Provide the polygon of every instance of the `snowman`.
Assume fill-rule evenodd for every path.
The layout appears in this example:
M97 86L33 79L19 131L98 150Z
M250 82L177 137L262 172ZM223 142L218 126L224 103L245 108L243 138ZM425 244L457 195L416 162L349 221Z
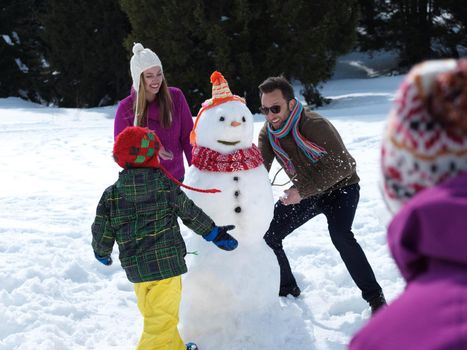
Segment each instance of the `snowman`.
M273 216L274 202L270 181L259 150L253 143L253 116L242 98L232 94L226 81L220 72L211 74L212 98L206 101L198 114L191 136L193 151L192 165L187 172L184 183L199 188L215 188L222 191L218 193L205 193L186 191L187 195L212 218L218 226L235 224L235 229L228 232L239 241L238 248L231 252L225 252L212 247L198 237L186 237L188 251L197 251L197 255L188 257L188 273L184 275L181 314L182 333L185 339L195 339L203 350L227 349L234 336L237 345L242 341L247 344L257 337L258 323L265 319L265 315L281 305L276 291L279 284L279 272L274 255L261 238L268 228ZM264 324L264 334L268 333L268 327Z
M200 188L216 188L222 191L214 195L187 191L188 196L220 225L234 224L237 228L230 232L239 240L247 244L254 241L262 241L262 237L268 228L273 216L274 201L270 181L259 150L253 143L253 116L242 98L231 93L227 83L222 74L216 71L211 75L213 98L204 103L198 115L191 136L193 147L192 167L188 171L184 183L188 185L202 186Z

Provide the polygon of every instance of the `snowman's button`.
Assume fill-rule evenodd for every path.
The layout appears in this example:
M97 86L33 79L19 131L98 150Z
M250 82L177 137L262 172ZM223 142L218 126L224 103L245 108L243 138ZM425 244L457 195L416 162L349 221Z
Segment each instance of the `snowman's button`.
M238 197L240 193L238 190L234 192L235 197Z
M238 176L234 176L233 179L234 181L238 181L239 179L239 177Z
M238 213L242 212L241 211L241 207L239 206L235 208L235 212Z

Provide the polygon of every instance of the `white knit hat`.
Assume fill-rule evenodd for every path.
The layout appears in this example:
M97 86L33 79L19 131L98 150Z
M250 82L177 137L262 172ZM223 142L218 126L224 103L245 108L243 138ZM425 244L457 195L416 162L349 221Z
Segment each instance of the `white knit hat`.
M139 91L140 79L141 73L150 68L155 67L160 67L162 73L162 64L159 58L153 51L148 48L144 48L141 43L134 43L133 50L133 55L130 61L130 69L133 82L133 87L137 93Z
M381 166L383 178L383 194L386 202L393 213L397 212L401 206L423 189L433 186L447 179L467 170L467 60L457 59L429 61L416 65L410 72L400 87L388 119L381 150Z

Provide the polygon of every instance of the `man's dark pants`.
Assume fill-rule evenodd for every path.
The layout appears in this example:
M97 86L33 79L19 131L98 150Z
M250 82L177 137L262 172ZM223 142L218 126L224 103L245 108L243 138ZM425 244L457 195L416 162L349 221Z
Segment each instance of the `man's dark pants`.
M317 215L324 214L328 222L328 227L332 242L340 254L353 280L362 292L362 297L368 301L378 295L382 290L377 281L370 265L362 249L356 240L351 229L359 199L359 192L360 188L358 184L353 184L322 195L309 197L294 205L285 205L278 201L275 206L274 217L264 238L268 246L272 248L278 260L280 271L281 288L293 287L297 285L291 270L289 262L283 249L282 240L296 229Z

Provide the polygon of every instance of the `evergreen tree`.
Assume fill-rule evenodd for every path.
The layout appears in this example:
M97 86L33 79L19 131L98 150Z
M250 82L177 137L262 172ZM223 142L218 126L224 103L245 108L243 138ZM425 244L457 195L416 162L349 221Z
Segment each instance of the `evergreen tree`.
M286 1L273 1L274 16L269 24L274 28L275 37L280 39L281 45L278 57L282 62L284 74L289 78L299 81L303 86L302 93L310 106L319 106L324 103L317 89L318 84L330 78L334 68L337 56L346 52L352 48L356 37L355 33L358 16L357 1L323 0L308 1L294 0Z
M200 102L210 97L208 93L209 76L211 68L209 54L204 43L204 34L200 29L199 15L204 12L203 1L165 0L156 1L136 0L120 0L122 10L126 12L131 23L132 31L125 41L127 50L130 54L134 42L138 42L151 49L158 55L162 62L165 77L170 85L182 88L192 111L198 111Z
M43 67L43 44L40 38L41 27L37 17L37 9L40 9L44 2L43 0L32 0L14 1L10 1L4 1L0 11L0 33L4 36L0 40L0 46L2 54L0 57L0 69L2 78L0 82L0 92L1 96L19 96L30 99L34 101L43 101L37 91L44 82L41 78Z
M399 51L400 57L400 66L409 67L416 63L426 59L446 57L460 57L459 49L467 47L467 36L466 27L467 23L465 2L460 0L359 0L363 15L360 25L358 44L362 50L394 49Z
M434 20L438 23L439 29L437 29L436 34L441 38L434 42L436 47L440 52L440 57L451 57L458 58L467 54L467 7L464 0L436 0L436 17Z
M128 70L128 57L123 45L123 40L129 32L129 24L125 15L121 10L117 1L99 0L79 0L71 2L64 2L60 0L47 0L47 12L42 19L45 29L44 38L47 45L47 58L53 73L53 83L59 106L68 107L89 107L105 105L114 103L128 93L130 87Z
M19 88L18 80L21 80L22 73L16 61L19 56L19 51L18 46L20 42L18 37L14 33L14 29L15 25L14 20L18 17L17 10L18 8L14 6L13 0L4 2L0 8L0 78L0 97L16 96L18 92Z
M297 0L284 1L222 0L214 2L199 0L189 2L178 0L160 0L156 2L149 0L120 0L123 9L128 15L133 29L127 41L128 50L133 42L139 42L155 51L161 58L169 84L178 86L184 90L193 111L197 111L202 101L211 96L210 74L215 70L221 71L228 80L232 91L236 94L246 97L249 107L255 109L259 106L258 86L267 76L283 74L288 78L300 82L304 87L303 93L309 105L318 105L323 102L316 88L318 83L329 78L337 56L352 47L357 16L356 0L301 1Z
M53 75L46 58L46 44L43 39L44 31L44 27L41 21L41 16L47 9L47 0L23 0L23 4L27 4L27 13L18 29L19 36L22 41L21 49L23 60L28 69L27 76L25 80L26 85L22 90L27 92L27 98L33 101L43 103L49 102L53 104L56 100L54 92L53 79Z

